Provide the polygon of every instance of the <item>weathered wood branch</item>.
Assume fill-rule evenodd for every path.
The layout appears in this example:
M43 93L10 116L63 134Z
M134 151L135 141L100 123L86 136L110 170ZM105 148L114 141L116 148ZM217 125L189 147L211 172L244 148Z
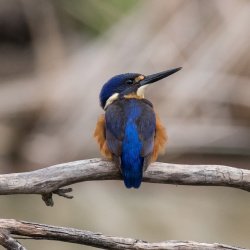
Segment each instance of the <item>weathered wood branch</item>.
M26 250L17 240L13 239L10 235L10 231L5 229L1 229L3 228L0 224L0 245L1 245L7 249L12 250Z
M24 247L20 247L20 243L17 242L16 248L11 248L10 247L14 239L9 234L15 235L24 236L26 237L23 239L42 239L53 240L85 245L103 249L124 250L124 249L137 250L141 249L146 250L162 250L164 249L173 250L177 249L182 250L196 250L243 250L243 248L234 247L222 244L215 243L213 244L193 242L194 241L167 241L156 243L151 243L130 238L126 238L106 236L102 234L83 230L79 230L71 228L59 227L11 219L0 219L0 244L8 249L26 249ZM5 234L1 234L4 230ZM2 242L6 242L4 246ZM10 242L9 239L13 239ZM17 248L18 244L20 248L18 248Z
M73 197L66 194L72 191L71 187L66 189L61 188L71 184L79 182L98 180L122 180L122 175L110 160L100 159L95 159L84 160L73 162L65 163L53 166L30 172L8 174L0 175L0 195L19 194L42 194L43 199L47 205L53 206L52 193L57 194L66 198L71 198ZM143 182L159 183L179 185L212 186L223 186L236 188L248 191L250 191L250 170L234 168L232 167L217 165L188 165L165 163L155 162L149 166L148 170L144 173Z

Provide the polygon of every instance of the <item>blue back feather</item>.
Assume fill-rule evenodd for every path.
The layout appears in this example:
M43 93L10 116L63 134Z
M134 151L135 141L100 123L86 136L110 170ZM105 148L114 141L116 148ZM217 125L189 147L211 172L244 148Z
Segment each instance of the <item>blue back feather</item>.
M114 157L120 158L120 167L123 173L125 186L129 188L133 187L138 189L141 184L143 171L143 167L145 162L145 157L151 157L151 153L154 145L155 125L155 115L150 102L144 99L133 99L119 98L107 107L105 115L106 139L108 148ZM145 164L150 164L147 160Z
M124 177L124 182L127 188L131 188L132 187L137 188L141 185L142 175L143 158L139 156L142 146L142 142L139 141L137 128L136 124L136 120L141 113L140 107L134 105L133 99L130 104L135 107L130 107L126 111L129 118L127 122L125 132L125 136L123 142L123 152L121 158L121 167Z

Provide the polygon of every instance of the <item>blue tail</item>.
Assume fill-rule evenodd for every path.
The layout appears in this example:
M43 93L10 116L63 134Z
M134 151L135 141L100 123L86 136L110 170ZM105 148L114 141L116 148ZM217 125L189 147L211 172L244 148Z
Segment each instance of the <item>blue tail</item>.
M124 182L126 187L129 188L133 187L135 188L139 188L141 184L142 178L143 161L144 159L140 156L140 152L142 147L142 143L139 141L137 129L136 125L134 121L134 118L138 116L138 110L134 109L133 111L134 111L133 115L128 119L127 124L125 131L125 136L123 142L123 152L121 158L121 167L124 178Z
M136 157L132 158L131 155L123 154L121 161L121 166L124 178L124 183L127 188L132 188L130 187L138 188L140 187L142 179L142 172L143 158L138 155L137 159Z

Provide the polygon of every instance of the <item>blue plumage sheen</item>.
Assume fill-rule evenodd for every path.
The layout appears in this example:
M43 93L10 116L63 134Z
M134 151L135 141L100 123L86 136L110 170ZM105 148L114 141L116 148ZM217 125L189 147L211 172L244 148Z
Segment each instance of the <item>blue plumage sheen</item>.
M110 96L115 93L120 93L127 89L128 87L125 82L126 82L127 79L134 78L140 74L136 73L125 73L127 74L123 74L117 75L113 77L107 82L104 85L101 91L100 96L100 103L102 108L104 108L106 102Z
M124 177L124 183L127 188L139 188L142 180L143 168L145 161L148 165L154 143L155 127L155 115L150 102L144 100L129 98L131 99L122 98L117 100L107 108L105 116L106 134L107 146L115 159L119 159L118 164L120 161L120 168Z
M121 158L121 167L124 177L124 182L126 187L129 188L133 187L138 189L141 184L142 176L142 172L143 158L139 156L142 146L142 142L139 141L138 133L136 124L136 120L141 113L140 107L135 106L134 100L132 100L130 104L130 108L125 111L129 117L127 122L125 132L125 136L123 140L123 150Z

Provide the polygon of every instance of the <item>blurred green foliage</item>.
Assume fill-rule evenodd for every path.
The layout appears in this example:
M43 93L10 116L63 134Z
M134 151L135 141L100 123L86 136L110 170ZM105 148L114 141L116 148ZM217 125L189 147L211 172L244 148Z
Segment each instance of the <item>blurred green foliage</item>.
M71 0L73 1L65 0L57 0L55 3L57 9L60 16L64 15L63 16L64 21L68 22L71 26L79 32L86 32L94 36L98 35L114 24L137 5L142 1L138 0Z

